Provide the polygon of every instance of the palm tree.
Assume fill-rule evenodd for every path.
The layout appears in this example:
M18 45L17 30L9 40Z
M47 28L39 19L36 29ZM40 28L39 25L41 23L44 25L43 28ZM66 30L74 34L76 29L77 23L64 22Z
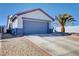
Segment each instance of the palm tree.
M65 25L74 21L75 21L73 17L73 16L70 15L65 13L66 14L60 14L54 18L56 18L56 19L59 23L61 27L61 32L65 32Z

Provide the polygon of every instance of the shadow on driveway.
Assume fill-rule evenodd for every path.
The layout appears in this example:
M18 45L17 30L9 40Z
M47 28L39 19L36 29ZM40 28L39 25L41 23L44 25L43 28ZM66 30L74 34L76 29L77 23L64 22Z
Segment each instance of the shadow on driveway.
M31 34L34 36L46 37L57 36L66 36L71 35L71 33L67 33L59 32L52 32L54 33L46 34ZM3 33L2 38L1 40L6 39L14 38L18 37L29 36L31 35L29 35L17 36L10 34L4 34Z
M66 33L58 32L54 32L50 34L36 34L41 37L46 37L57 36L67 36L72 35L70 33Z

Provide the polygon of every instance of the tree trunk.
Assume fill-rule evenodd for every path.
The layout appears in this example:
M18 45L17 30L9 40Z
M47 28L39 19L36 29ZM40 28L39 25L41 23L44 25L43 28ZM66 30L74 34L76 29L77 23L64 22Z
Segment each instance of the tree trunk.
M65 28L62 24L61 28L61 32L65 32Z

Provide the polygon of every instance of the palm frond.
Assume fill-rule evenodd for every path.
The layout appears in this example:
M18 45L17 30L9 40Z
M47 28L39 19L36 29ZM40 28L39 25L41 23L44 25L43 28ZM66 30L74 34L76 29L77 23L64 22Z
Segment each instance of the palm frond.
M64 14L58 14L60 15L56 16L56 20L58 20L58 21L61 25L65 25L72 22L77 21L75 20L74 20L73 16L70 15L66 13Z

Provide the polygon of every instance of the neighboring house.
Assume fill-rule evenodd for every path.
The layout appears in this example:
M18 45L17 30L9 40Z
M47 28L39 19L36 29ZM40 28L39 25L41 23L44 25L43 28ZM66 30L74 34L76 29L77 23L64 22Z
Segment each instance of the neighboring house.
M35 34L43 34L50 33L50 28L51 30L50 26L52 21L54 21L54 19L41 9L40 8L32 10L19 13L18 13L14 15L9 17L8 20L8 28L11 29L12 34L18 35L22 35Z
M0 26L0 33L4 33L4 26Z

